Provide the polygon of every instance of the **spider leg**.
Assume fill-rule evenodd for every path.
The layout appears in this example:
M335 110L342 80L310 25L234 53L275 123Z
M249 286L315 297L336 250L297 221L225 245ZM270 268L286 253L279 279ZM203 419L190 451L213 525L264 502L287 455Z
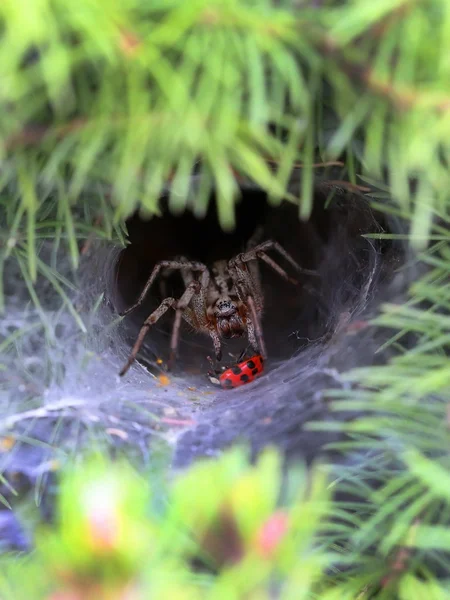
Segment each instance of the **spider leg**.
M210 281L210 274L207 268L201 273L199 281L200 287L197 294L193 297L192 302L193 311L197 322L196 323L197 328L207 328L209 324L207 317L207 293Z
M257 258L259 258L274 270L280 277L289 282L295 285L299 283L297 280L289 276L287 272L280 266L270 257L264 252L260 252Z
M126 363L119 373L120 376L124 376L134 361L143 343L145 337L151 326L159 320L167 311L176 302L174 298L166 298L161 303L158 308L149 315L142 326L138 336L129 356Z
M228 263L229 272L235 285L238 296L246 305L250 313L251 319L247 318L248 339L253 348L261 353L265 358L266 352L260 317L263 309L264 298L261 287L257 265L257 260L260 259L275 271L281 278L292 283L297 283L277 262L267 255L267 251L271 249L276 251L292 266L300 273L317 274L311 270L303 269L279 243L271 240L252 246L258 238L256 234L249 244L247 251L238 255Z
M233 281L239 298L248 308L250 312L251 318L247 317L246 321L248 338L250 344L255 352L260 352L265 359L266 357L266 350L262 330L260 316L263 310L263 296L258 284L256 284L247 265L241 259L242 254L228 262L228 269L231 277Z
M175 269L184 270L188 268L192 271L198 271L203 272L208 268L202 263L192 261L188 262L174 260L172 261L161 261L155 265L150 276L145 285L144 288L135 304L120 313L120 316L125 316L141 305L149 291L156 278L162 269Z
M260 287L254 280L248 265L241 260L241 255L239 255L235 258L230 260L228 264L228 270L235 287L237 295L242 302L246 303L248 295L252 295L256 303L256 309L259 314L263 309L263 295ZM258 282L259 280L259 273L258 275Z
M207 316L207 294L210 282L210 272L206 269L202 273L200 279L200 288L197 294L192 299L193 313L195 317L197 329L198 328L205 330L209 333L213 343L216 358L219 362L222 357L221 342L220 337L215 328L211 326Z
M216 359L220 362L222 358L222 354L221 343L220 337L215 329L211 328L209 330L209 334L212 339L215 353Z
M168 363L169 371L174 363L176 356L176 352L178 347L180 326L184 311L188 306L194 296L199 293L201 286L200 282L193 280L187 287L181 298L177 301L175 306L176 310L175 318L172 330L172 333L170 345L170 355Z
M288 252L277 242L272 240L267 241L259 244L252 249L240 255L239 254L239 259L246 262L260 258L273 268L273 265L276 264L273 260L268 257L264 258L263 257L268 250L272 249L276 251L299 273L318 276L317 272L307 269L302 268Z
M156 310L145 320L125 366L119 371L122 377L128 370L135 359L143 343L145 336L152 325L158 321L172 305L177 310L171 338L171 354L175 354L178 341L181 316L193 327L198 327L198 321L196 313L187 307L193 296L197 293L204 283L209 283L209 272L204 264L197 262L187 262L183 260L179 261L162 261L155 265L153 271L136 303L124 312L122 315L127 314L133 310L142 303L152 284L162 269L181 269L183 278L186 281L185 277L189 277L187 270L202 272L201 282L192 279L178 302L172 297L164 299Z
M174 273L175 269L173 268L164 268L160 273L159 286L161 298L168 296L168 292L167 281L170 276ZM180 268L180 274L183 280L185 288L194 280L194 276L192 270L188 267L184 268ZM181 263L189 263L189 261L186 257L182 256L178 256L175 260Z
M189 262L187 258L183 257L179 257L181 262L185 262L187 266L180 271L183 282L186 288L188 287L190 283L194 280L193 270L190 266L191 263Z
M267 356L266 349L262 329L261 322L256 309L255 302L252 296L250 294L247 298L247 304L250 310L252 317L251 319L247 318L247 323L248 339L254 351L260 353L265 359Z
M261 280L259 265L257 260L252 260L248 262L248 266L250 273L257 295L262 298L263 294ZM258 226L247 243L246 246L246 252L250 251L257 246L260 242L264 234L264 230L262 226Z

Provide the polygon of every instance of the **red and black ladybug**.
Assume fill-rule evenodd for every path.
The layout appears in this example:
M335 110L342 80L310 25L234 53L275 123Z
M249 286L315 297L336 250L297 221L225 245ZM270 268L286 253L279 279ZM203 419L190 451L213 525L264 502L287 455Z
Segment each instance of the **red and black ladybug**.
M209 375L212 382L218 384L224 389L230 389L252 382L257 377L263 373L264 369L264 358L260 355L256 355L244 360L224 370L217 376Z

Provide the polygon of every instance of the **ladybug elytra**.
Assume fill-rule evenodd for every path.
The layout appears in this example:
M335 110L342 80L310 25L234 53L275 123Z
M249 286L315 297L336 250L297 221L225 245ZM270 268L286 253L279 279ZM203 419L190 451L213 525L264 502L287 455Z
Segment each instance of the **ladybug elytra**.
M257 377L263 373L264 367L264 361L262 355L256 355L236 364L222 372L219 377L219 382L222 388L229 389L237 387L253 381Z

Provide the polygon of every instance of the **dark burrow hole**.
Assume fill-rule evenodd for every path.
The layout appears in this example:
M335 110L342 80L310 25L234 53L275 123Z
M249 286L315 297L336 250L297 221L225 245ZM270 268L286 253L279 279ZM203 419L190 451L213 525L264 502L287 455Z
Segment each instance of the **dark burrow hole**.
M355 312L370 270L375 268L377 282L392 262L392 246L377 244L362 237L366 233L386 231L388 227L382 216L373 214L365 199L340 189L329 203L329 187L317 187L312 216L308 221L300 221L297 206L287 202L277 206L270 205L264 192L252 190L244 191L236 210L236 229L231 233L225 233L218 223L213 197L205 219L197 219L189 211L180 216L172 216L163 202L162 215L146 221L136 215L128 221L129 245L120 255L116 265L114 303L117 312L126 309L137 300L156 262L180 256L202 262L211 267L216 260L229 259L244 251L248 242L257 230L260 242L271 239L280 243L303 268L315 271L318 275L304 274L299 276L285 260L271 250L270 255L291 275L297 278L298 286L287 282L265 264L259 262L265 306L262 323L269 361L268 366L290 359L314 340L330 336L342 318L350 320ZM207 355L214 356L210 337L199 334L183 321L176 370L178 374L205 374L209 367ZM165 278L158 278L142 305L123 319L130 348L143 321L166 296L180 297L185 288L178 271ZM175 312L170 309L148 333L139 357L147 366L160 357L165 361L169 355L169 343ZM223 364L231 364L234 357L247 347L247 338L223 340Z
M236 211L236 230L232 233L224 233L217 222L214 197L204 219L198 220L189 212L179 216L172 216L164 205L160 216L147 221L135 216L128 222L129 244L116 261L112 301L117 312L135 303L156 262L179 255L211 265L216 259L229 259L242 251L257 228L261 228L261 240L273 239L280 243L302 267L313 271L317 274L300 276L297 287L284 281L265 264L260 265L265 306L262 322L268 355L263 376L256 381L233 390L219 390L208 379L208 355L214 355L210 338L195 332L183 323L179 357L173 374L178 388L169 388L163 397L154 386L156 396L193 420L193 425L176 436L174 467L185 467L201 456L216 456L228 446L242 441L251 448L253 456L268 445L278 445L287 460L299 458L308 462L323 453L330 443L343 439L340 433L309 431L309 422L353 418L349 412L342 416L332 412L325 392L331 388L346 389L341 373L353 368L387 360L378 350L388 334L380 338L374 328L360 327L375 313L380 303L390 297L394 273L404 260L402 245L376 236L381 233L400 230L399 224L391 222L372 210L367 199L346 189L322 184L316 187L312 214L307 222L299 220L297 206L287 202L272 207L262 191L244 190ZM133 345L142 323L166 293L178 298L184 290L180 274L173 274L163 294L157 284L142 305L123 319L123 339L126 343L124 358ZM149 332L138 360L154 373L156 358L167 359L174 314L171 310ZM244 339L225 342L223 363L230 365L247 344ZM142 382L142 368L125 374L131 381ZM289 272L290 266L279 260Z

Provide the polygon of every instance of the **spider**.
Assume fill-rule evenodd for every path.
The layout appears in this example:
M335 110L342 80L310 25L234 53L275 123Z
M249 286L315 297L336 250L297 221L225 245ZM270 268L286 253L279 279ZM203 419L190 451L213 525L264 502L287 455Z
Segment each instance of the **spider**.
M283 279L293 284L298 284L297 280L289 276L287 272L266 253L270 250L275 251L289 263L298 273L317 275L314 271L303 269L277 241L269 240L249 248L228 261L220 260L215 262L210 272L205 264L181 257L173 260L160 261L154 267L136 303L119 314L125 316L140 306L157 278L179 270L186 289L178 300L172 297L165 297L160 304L144 321L128 359L119 374L123 377L134 361L150 328L172 307L175 311L175 318L171 334L169 368L173 364L178 346L180 326L182 318L196 330L209 335L213 344L216 358L219 362L222 357L221 338L229 339L247 335L248 341L254 352L266 358L266 352L261 323L264 301L260 279L258 259L267 264Z

